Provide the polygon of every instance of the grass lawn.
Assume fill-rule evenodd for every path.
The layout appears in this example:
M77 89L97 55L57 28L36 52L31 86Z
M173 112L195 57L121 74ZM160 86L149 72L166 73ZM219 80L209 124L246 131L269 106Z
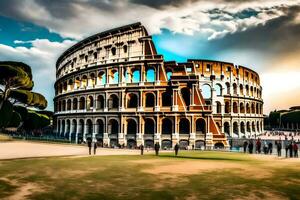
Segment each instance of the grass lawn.
M172 199L186 199L190 200L199 199L300 199L300 163L298 159L279 159L271 157L246 155L238 153L216 152L181 152L177 158L170 153L164 153L157 157L152 155L136 156L100 156L30 159L24 159L5 161L0 161L0 199L6 197L13 199L38 199L42 200L49 199L139 199L161 199L165 200Z

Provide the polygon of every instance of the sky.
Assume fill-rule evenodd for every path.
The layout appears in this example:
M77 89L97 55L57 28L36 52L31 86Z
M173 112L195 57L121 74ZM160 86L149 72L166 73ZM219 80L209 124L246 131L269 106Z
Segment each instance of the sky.
M264 113L268 114L271 110L287 109L292 106L299 105L300 93L300 0L163 0L53 0L0 0L0 60L13 60L27 63L32 67L35 85L33 90L43 94L48 100L48 109L53 111L53 105L55 74L55 63L59 55L72 45L90 35L120 26L140 21L147 29L152 36L159 54L163 54L166 60L175 60L183 63L187 58L209 59L230 62L248 67L259 73L263 87Z

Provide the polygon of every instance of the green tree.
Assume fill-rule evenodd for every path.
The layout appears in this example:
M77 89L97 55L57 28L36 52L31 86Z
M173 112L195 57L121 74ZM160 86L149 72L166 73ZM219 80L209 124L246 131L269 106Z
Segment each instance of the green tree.
M21 105L24 107L31 107L41 109L45 109L47 106L47 102L44 96L38 93L32 92L34 84L32 77L31 67L21 62L5 61L0 61L0 128L11 126L16 126L20 120L25 121L24 110L23 108L23 114L20 108L14 109L14 105Z

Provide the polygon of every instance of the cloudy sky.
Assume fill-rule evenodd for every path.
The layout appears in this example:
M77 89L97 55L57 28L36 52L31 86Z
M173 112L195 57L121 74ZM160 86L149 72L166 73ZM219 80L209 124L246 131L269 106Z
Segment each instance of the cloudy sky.
M32 66L35 84L35 90L44 94L49 102L48 109L52 110L54 91L53 86L55 79L55 61L61 53L73 44L87 36L112 28L139 21L143 23L152 35L159 53L165 55L166 60L175 60L182 62L189 58L198 58L220 60L250 67L259 73L262 81L265 114L274 109L286 109L294 105L299 105L300 93L300 0L199 0L72 0L0 0L0 60L15 60L24 62Z

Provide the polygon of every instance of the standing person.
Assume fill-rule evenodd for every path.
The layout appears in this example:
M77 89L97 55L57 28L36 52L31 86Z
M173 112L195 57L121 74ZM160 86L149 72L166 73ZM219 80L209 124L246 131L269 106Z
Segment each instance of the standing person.
M294 157L297 158L298 158L298 146L296 142L294 142L293 147L294 153Z
M245 153L246 153L248 144L249 143L245 140L243 144L244 152Z
M256 147L257 149L256 150L259 155L261 152L261 141L259 137L256 143Z
M96 150L98 146L97 141L95 141L94 144L94 156L96 154Z
M293 156L293 143L294 142L290 141L289 146L290 158L294 157Z
M90 138L87 138L87 143L89 150L89 155L91 155L92 142Z
M264 154L267 154L268 152L268 145L266 141L264 141L264 147L263 145Z
M282 147L281 140L280 140L277 142L276 140L277 150L278 157L281 157L281 151Z
M175 156L179 155L178 154L179 148L179 146L177 142L174 148L175 150Z
M271 154L272 154L273 145L271 141L268 143L268 153Z
M156 142L155 145L154 149L155 147L155 153L157 157L159 153L160 146L158 142Z
M253 152L253 148L254 144L253 146L253 140L251 139L248 146L249 150L249 153L252 154Z
M285 151L286 155L286 159L288 156L289 144L287 138L288 137L285 137L284 144Z
M144 148L143 144L140 145L141 154L142 156L144 152Z

